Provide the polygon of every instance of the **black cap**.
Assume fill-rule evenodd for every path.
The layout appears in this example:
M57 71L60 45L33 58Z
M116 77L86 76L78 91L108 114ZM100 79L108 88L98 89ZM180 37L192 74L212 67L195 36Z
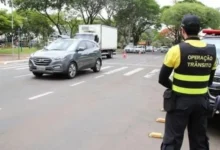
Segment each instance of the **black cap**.
M197 27L201 28L200 27L200 19L195 15L188 14L184 16L182 20L181 26L184 28Z

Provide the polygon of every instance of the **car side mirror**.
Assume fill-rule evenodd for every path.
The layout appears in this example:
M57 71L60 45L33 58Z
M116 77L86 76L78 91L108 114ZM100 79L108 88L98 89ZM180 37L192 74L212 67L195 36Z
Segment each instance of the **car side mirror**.
M87 48L83 47L80 47L76 50L79 51L83 51Z

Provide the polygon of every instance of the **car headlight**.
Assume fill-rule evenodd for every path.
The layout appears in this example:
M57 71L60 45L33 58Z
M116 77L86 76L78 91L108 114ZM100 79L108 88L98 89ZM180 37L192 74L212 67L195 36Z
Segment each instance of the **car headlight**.
M63 61L66 57L67 56L63 57L55 57L54 60L57 61Z
M61 57L57 57L53 59L57 61L62 61L64 59Z
M31 59L34 57L34 53L33 52L30 56L30 60Z

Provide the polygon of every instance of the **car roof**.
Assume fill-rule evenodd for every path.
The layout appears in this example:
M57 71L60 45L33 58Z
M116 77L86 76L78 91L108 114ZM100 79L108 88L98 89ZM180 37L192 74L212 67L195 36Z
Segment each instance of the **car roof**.
M95 41L87 39L81 39L67 38L58 38L61 40L67 40L80 42L83 41L89 41L95 43L97 43Z

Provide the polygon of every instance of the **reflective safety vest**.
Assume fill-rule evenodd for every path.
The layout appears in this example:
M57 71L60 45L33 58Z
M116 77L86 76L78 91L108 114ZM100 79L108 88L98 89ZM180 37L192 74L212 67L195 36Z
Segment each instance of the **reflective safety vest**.
M194 47L192 46L188 43L183 42L179 44L180 50L180 64L175 70L174 68L173 81L172 89L176 94L185 95L203 95L207 93L208 89L208 84L210 76L211 71L216 59L216 49L214 45L208 45L205 47Z

